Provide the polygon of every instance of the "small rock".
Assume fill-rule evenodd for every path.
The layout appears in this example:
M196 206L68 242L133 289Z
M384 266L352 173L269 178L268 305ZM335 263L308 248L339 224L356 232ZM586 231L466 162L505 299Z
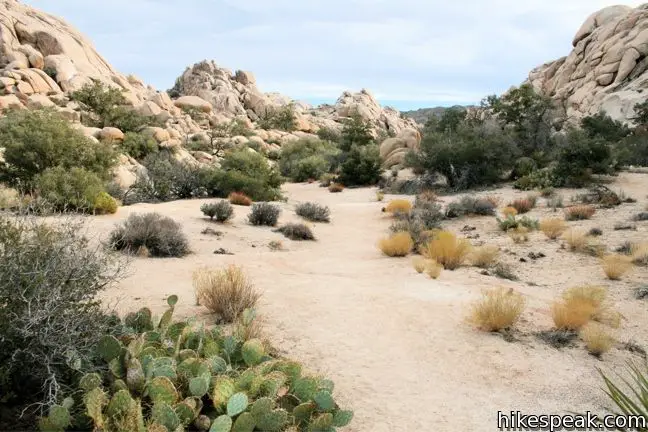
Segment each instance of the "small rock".
M218 231L208 227L201 231L201 234L208 235L213 235L219 237L221 237L225 234L221 231Z
M520 262L525 263L528 261L524 258L522 256L519 260Z
M475 231L477 227L466 225L461 229L461 232L468 232Z
M225 255L233 255L235 254L223 248L219 248L213 252L214 254Z

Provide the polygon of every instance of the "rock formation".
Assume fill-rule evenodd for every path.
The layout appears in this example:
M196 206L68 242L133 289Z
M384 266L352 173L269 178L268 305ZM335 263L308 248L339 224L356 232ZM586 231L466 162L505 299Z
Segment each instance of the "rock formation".
M380 155L384 162L383 167L387 169L390 169L395 166L402 166L404 161L405 155L411 150L416 150L419 148L421 141L421 133L416 129L404 129L395 137L386 139L380 146Z
M559 102L568 118L577 119L603 110L616 120L629 121L634 115L633 106L648 99L648 93L644 93L648 86L648 4L634 8L623 6L613 6L605 8L589 16L577 32L573 40L573 50L568 56L542 65L532 70L528 80L534 87L552 97Z

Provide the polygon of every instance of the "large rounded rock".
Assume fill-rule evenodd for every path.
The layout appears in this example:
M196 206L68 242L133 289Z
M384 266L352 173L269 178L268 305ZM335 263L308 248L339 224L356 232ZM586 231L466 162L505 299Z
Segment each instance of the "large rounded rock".
M158 144L162 143L171 139L170 133L166 130L159 127L146 127L141 133L145 135L153 138Z
M113 141L123 141L124 137L124 133L120 129L113 127L104 127L99 134L99 138L102 140Z
M415 150L419 149L421 140L421 135L419 131L415 129L405 129L395 137L386 139L380 146L380 156L383 161L383 167L389 169L397 165L403 165L405 155L411 150Z
M212 112L212 105L205 100L197 96L182 96L174 101L175 106L186 109L196 109L203 112L208 113Z

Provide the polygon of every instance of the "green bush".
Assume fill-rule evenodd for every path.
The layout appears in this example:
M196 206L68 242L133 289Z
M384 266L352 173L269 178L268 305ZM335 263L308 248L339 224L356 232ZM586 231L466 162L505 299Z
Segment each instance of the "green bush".
M233 217L234 210L231 204L228 201L223 200L213 203L206 203L202 205L200 209L204 215L209 217L211 221L212 220L216 219L216 221L221 222L225 222Z
M60 211L69 210L83 212L94 212L96 201L100 194L105 193L103 184L101 180L97 175L82 168L75 167L68 169L61 167L56 167L47 169L36 177L35 182L35 188L39 198L43 200L55 210Z
M317 132L317 135L320 140L327 141L335 143L339 143L341 140L341 133L334 129L327 127L320 127Z
M2 179L25 190L31 188L35 177L47 169L59 166L68 169L75 167L83 168L98 175L101 179L107 179L111 168L116 161L114 152L106 145L94 142L87 138L79 131L71 127L70 123L53 110L20 110L7 112L6 116L0 120L0 147L4 148L5 163L0 165L0 172Z
M295 131L297 127L297 123L296 119L294 106L292 104L281 107L267 107L258 121L259 127L266 130L275 129L290 132Z
M544 189L559 186L561 182L554 173L554 167L550 166L534 171L527 175L519 178L514 184L515 189L525 190Z
M104 361L106 372L84 375L79 384L81 412L87 412L90 418L88 429L112 431L159 431L194 430L218 432L233 431L283 431L295 424L308 431L327 431L346 426L352 421L353 412L340 409L332 395L334 384L326 379L305 375L299 363L271 357L261 340L245 337L254 319L254 311L245 310L238 332L228 335L219 327L207 329L190 321L172 322L177 296L168 298L169 308L157 323L151 320L151 310L144 308L125 321L134 327L129 336L118 338L106 336L97 347ZM66 425L73 412L61 406L41 422L46 426Z
M596 115L584 117L580 123L582 130L591 138L599 137L610 143L617 142L630 135L631 131L628 127L621 122L614 120L604 112L601 112Z
M512 179L518 179L525 176L529 175L537 169L537 165L535 160L529 157L521 157L515 161L512 174L511 175Z
M607 142L599 137L591 138L587 136L585 132L575 129L570 129L566 135L557 137L558 152L556 157L557 163L553 172L561 186L583 187L591 183L593 173L610 173L612 169L612 163L610 147Z
M648 133L637 128L634 132L617 143L614 147L614 155L617 161L617 168L621 166L627 166L631 165L638 166L648 166Z
M538 219L532 219L527 216L517 218L514 216L510 215L503 219L496 218L499 229L505 232L519 227L523 227L532 230L538 230L540 225Z
M289 223L273 231L283 234L283 235L291 240L297 241L315 240L315 237L311 229L307 225L300 223Z
M145 214L131 214L125 222L114 229L110 235L110 244L113 249L133 253L140 253L144 247L152 257L181 257L190 253L188 240L182 231L180 225L172 219L156 213L147 213Z
M495 214L496 205L491 201L486 199L473 196L466 196L457 201L449 203L446 210L446 217L451 218L456 218L464 216L477 215L487 216Z
M344 120L339 143L340 149L344 152L350 152L354 146L364 147L374 143L374 138L371 132L371 125L357 113L353 113L349 118Z
M277 206L273 204L264 202L260 203L253 203L250 214L248 216L248 220L250 224L258 226L264 225L267 226L275 226L277 223L280 212L281 214L281 209Z
M320 205L316 203L307 202L305 203L301 203L296 206L296 214L310 221L317 222L330 222L330 211L329 207Z
M0 338L3 348L0 352L0 408L0 427L4 430L35 430L34 415L63 400L82 373L95 371L98 357L94 351L101 337L114 329L114 318L107 316L95 297L118 279L121 273L119 263L101 247L91 247L80 224L69 219L58 220L54 226L33 218L16 219L1 218L0 223L0 329ZM19 420L21 413L27 417Z
M338 181L347 186L358 186L373 185L379 183L383 170L378 145L366 145L364 146L353 146L349 152L343 154L343 159L340 168L340 172Z
M100 192L95 198L93 207L95 214L113 214L117 212L118 206L118 202L107 192Z
M335 165L337 155L339 151L332 143L315 139L301 139L296 141L287 143L281 149L279 164L279 169L282 175L296 182L301 182L311 179L318 179L324 174L332 171Z
M127 132L122 143L120 145L121 150L125 153L137 160L141 160L150 154L159 152L159 147L157 141L152 137L138 133L131 132Z

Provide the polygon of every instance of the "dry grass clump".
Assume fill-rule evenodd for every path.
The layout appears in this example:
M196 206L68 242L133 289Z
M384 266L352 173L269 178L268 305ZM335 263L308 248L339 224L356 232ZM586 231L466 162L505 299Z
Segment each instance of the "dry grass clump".
M281 251L285 250L285 248L282 241L278 240L273 240L268 243L268 245L269 249L273 251Z
M408 232L401 231L393 234L387 238L384 238L380 240L378 245L383 254L390 257L403 257L409 254L415 244L411 236Z
M589 237L586 230L577 228L573 228L566 231L560 238L566 243L569 250L573 252L586 253L593 256L602 256L605 251L605 246L595 242Z
M489 332L493 332L510 328L516 323L524 309L525 301L522 295L510 289L504 288L498 288L482 292L482 298L472 306L470 321L481 330Z
M615 341L613 337L605 331L605 330L601 325L593 323L588 323L580 332L580 337L585 343L585 345L589 353L597 357L599 357L610 349L613 345Z
M553 322L556 328L562 330L577 330L584 326L591 320L593 313L592 307L587 303L570 302L563 300L554 303L551 310Z
M561 299L553 304L552 309L552 318L557 329L572 330L578 330L584 326L591 320L603 322L613 327L618 327L620 323L620 315L606 302L607 296L607 291L605 287L588 285L569 288L564 292Z
M316 239L310 227L302 223L289 223L272 231L277 232L282 234L289 239L295 241L312 241L316 240Z
M529 241L529 229L523 226L519 226L509 230L507 232L510 238L517 244L524 243Z
M384 192L380 191L377 191L376 194L376 199L378 202L382 202L383 201L385 196Z
M390 201L384 209L385 212L389 213L394 216L405 215L409 214L413 207L412 203L408 200L404 199L397 199Z
M518 214L523 214L528 212L536 206L537 197L533 196L529 196L526 198L517 199L507 205L510 207L515 208Z
M245 309L254 308L261 295L256 290L245 274L241 267L231 265L225 268L217 270L206 268L200 268L193 273L193 284L198 304L205 306L209 311L218 315L221 321L228 323L235 322Z
M331 183L328 188L329 192L334 193L338 193L343 191L345 187L345 186L340 183Z
M426 267L427 261L426 259L420 256L417 256L412 260L412 264L414 268L419 274L424 272Z
M589 205L578 205L574 206L570 206L564 210L565 219L569 221L590 219L594 214L596 210L593 206Z
M514 207L509 206L504 208L501 211L502 215L506 218L510 217L514 217L517 216L518 212Z
M623 275L629 271L632 267L632 258L618 254L611 254L602 258L602 264L603 270L607 278L611 280L620 280Z
M249 206L252 204L252 200L246 195L243 193L235 192L233 192L229 194L228 199L231 204L245 206Z
M443 265L440 264L434 260L426 260L425 271L428 276L432 279L437 279L440 275L444 269Z
M648 266L648 243L641 243L639 244L633 244L630 249L630 254L632 262L637 265L642 266Z
M567 227L567 226L564 220L556 218L548 218L540 220L540 230L550 239L554 240L564 233Z
M472 265L478 267L483 268L487 268L497 263L499 256L500 252L498 247L494 246L487 246L474 247L470 255L470 258Z
M439 231L434 234L434 237L421 247L421 254L427 258L434 260L440 264L447 270L453 270L462 265L467 258L470 252L472 247L469 241L465 239L458 239L455 234L447 231Z
M419 203L433 203L438 201L438 195L433 191L428 189L421 192L416 196L416 202Z

